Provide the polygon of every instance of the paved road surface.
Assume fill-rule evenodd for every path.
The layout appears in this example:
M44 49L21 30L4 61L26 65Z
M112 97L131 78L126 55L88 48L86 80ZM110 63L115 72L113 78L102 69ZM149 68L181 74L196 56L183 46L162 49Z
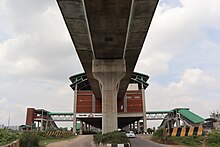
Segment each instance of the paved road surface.
M58 142L52 143L46 146L49 147L94 147L93 144L93 136L91 135L78 135L80 136L76 136L78 137L70 140Z
M46 146L49 147L94 147L93 142L93 136L91 135L80 135L75 138L70 140L58 142L52 143ZM132 138L130 139L132 147L182 147L184 146L168 145L164 145L156 143L155 143L150 140L151 136L147 135L143 135L140 134L136 135L136 138Z
M150 136L146 135L136 135L136 138L131 138L130 140L132 147L165 147L165 145L161 145L153 142L151 141L150 140Z

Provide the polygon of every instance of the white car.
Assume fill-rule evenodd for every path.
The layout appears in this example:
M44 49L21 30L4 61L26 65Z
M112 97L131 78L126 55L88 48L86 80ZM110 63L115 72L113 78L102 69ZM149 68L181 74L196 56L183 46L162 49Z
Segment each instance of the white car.
M126 136L129 138L135 138L135 135L133 131L128 131L127 133L126 131Z

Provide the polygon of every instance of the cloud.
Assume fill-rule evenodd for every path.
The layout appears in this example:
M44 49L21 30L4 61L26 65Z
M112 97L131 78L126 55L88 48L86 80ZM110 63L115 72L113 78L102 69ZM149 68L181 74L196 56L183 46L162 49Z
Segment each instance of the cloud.
M148 108L151 110L155 108L158 108L167 110L172 109L178 107L186 107L192 109L192 111L197 111L194 113L198 113L203 116L208 117L208 113L213 110L210 109L218 109L218 103L215 102L219 99L218 98L215 94L219 95L218 94L218 89L219 85L215 78L205 73L200 69L196 68L197 69L186 69L179 80L176 82L172 82L167 85L161 85L160 83L152 82L149 88L149 92L147 92L148 98Z
M178 93L178 91L185 93L188 91L195 90L200 90L206 88L211 88L216 86L215 81L216 81L215 78L210 76L204 75L203 71L197 68L198 69L187 69L184 73L181 79L182 80L177 83L172 83L168 86L167 91L173 90L176 93Z
M66 27L57 4L51 0L45 2L24 0L19 1L7 0L0 1L0 20L1 24L0 31L0 93L5 98L0 100L2 109L0 113L1 119L0 124L5 124L9 114L11 115L11 123L15 125L24 124L26 115L26 108L29 107L43 108L52 111L72 111L73 91L69 86L70 82L68 78L72 75L83 71L76 53L69 34Z
M0 42L1 53L0 58L0 68L3 73L21 77L28 77L30 76L35 77L59 79L68 78L71 74L75 72L82 71L82 68L69 35L59 10L57 4L51 1L44 4L38 2L30 1L26 1L22 0L24 1L20 1L18 5L15 4L11 5L12 1L5 1L3 9L3 15L5 19L3 19L5 28L4 32L8 32L10 37ZM34 9L27 13L33 5ZM36 9L37 6L40 9ZM76 68L76 71L72 70Z
M57 4L54 0L41 1L29 0L22 0L18 1L10 0L0 0L0 72L0 114L1 118L0 123L6 123L10 112L12 119L12 124L23 124L25 119L26 108L30 107L43 108L52 111L72 111L73 92L69 86L70 82L67 78L72 75L83 71L79 60L64 22ZM173 2L166 0L161 0L158 6L151 25L135 70L150 75L149 86L146 92L148 110L168 110L177 107L188 107L196 113L206 116L209 112L219 108L220 59L220 42L219 38L220 28L220 17L219 0L210 0L208 3L204 0L182 0Z
M158 6L151 24L150 28L137 64L137 69L146 73L151 73L155 66L164 68L167 64L166 70L161 70L161 74L169 71L171 66L175 63L179 63L179 67L184 61L185 63L192 67L183 67L186 68L194 68L199 65L200 69L204 62L211 62L206 59L213 60L213 54L215 58L219 58L219 50L220 42L217 35L213 36L214 32L220 32L220 20L215 18L220 17L219 9L217 7L220 3L218 0L211 0L208 5L206 1L196 0L192 1L183 0L179 2L182 4L175 7L167 7L167 3L166 6L163 1ZM164 56L154 57L158 52ZM191 65L185 60L189 59L194 61L190 61ZM155 59L153 63L150 59L151 57ZM156 75L157 77L160 73L159 70ZM202 55L203 59L199 56ZM147 65L150 64L150 67ZM182 61L182 63L178 62ZM192 60L197 59L199 60Z
M138 64L137 65L136 70L141 70L141 69L145 71L147 71L148 74L156 76L159 74L160 75L167 72L169 67L169 62L172 58L172 54L168 53L153 51L155 52L149 53L151 54L146 55L144 59L140 60Z
M202 0L189 1L187 0L180 0L178 4L174 4L170 5L167 1L160 1L160 5L158 6L152 22L135 70L150 75L149 86L146 92L148 110L169 110L176 107L189 107L194 112L199 114L204 117L208 117L209 112L219 108L219 95L220 69L219 71L220 63L220 42L219 38L220 26L220 20L215 18L220 17L220 11L218 7L220 5L220 1L216 0L211 0L207 5L207 2Z

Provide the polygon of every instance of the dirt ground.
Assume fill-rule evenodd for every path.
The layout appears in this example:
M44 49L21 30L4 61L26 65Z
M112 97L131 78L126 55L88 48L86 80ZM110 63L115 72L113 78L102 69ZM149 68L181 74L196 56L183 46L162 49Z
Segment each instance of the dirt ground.
M76 138L64 141L56 142L48 144L47 147L67 147L72 146L81 147L82 144L82 147L83 147L83 143L89 142L91 144L88 146L94 147L92 139L93 139L91 135L78 135Z

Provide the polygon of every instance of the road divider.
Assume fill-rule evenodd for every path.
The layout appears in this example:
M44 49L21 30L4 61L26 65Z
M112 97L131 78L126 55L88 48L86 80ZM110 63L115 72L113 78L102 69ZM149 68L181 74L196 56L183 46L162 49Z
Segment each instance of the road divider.
M181 136L179 137L188 136L201 136L203 133L203 127L201 126L197 127L186 127L178 128L164 129L164 135L173 136Z

